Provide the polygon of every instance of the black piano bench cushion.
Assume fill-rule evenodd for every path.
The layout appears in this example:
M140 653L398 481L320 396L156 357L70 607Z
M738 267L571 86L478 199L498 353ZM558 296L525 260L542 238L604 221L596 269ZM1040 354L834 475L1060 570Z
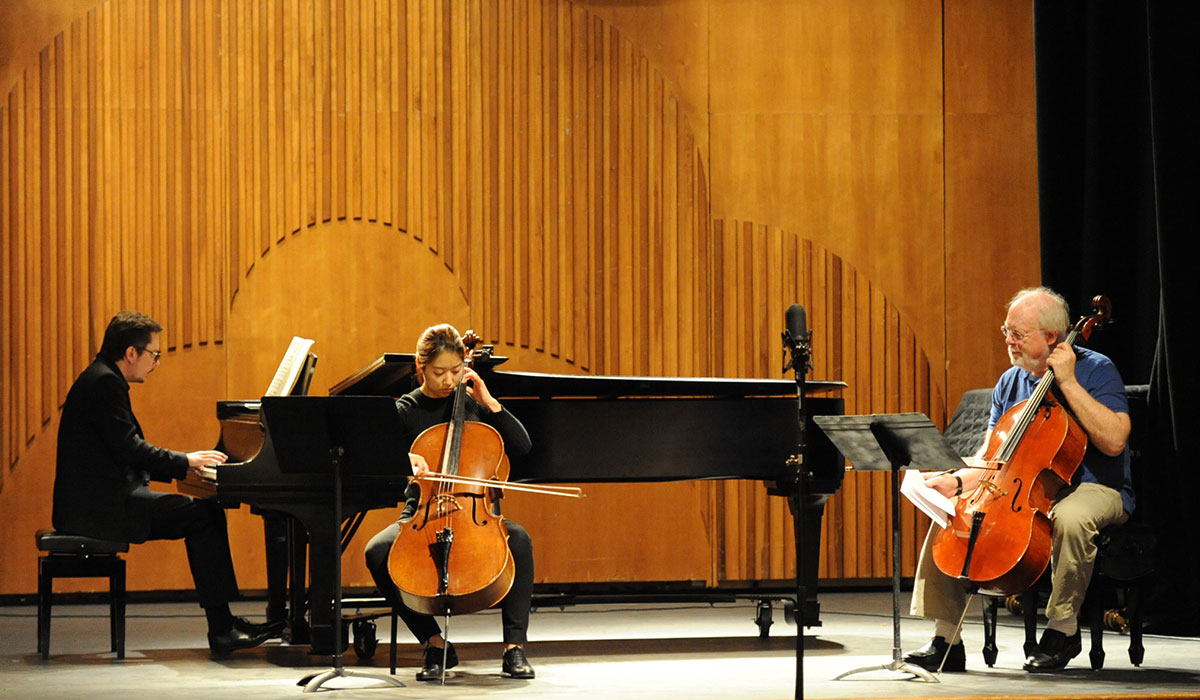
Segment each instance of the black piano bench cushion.
M59 533L49 529L43 529L36 532L37 549L44 552L83 555L107 555L128 552L130 543L104 540L84 536Z

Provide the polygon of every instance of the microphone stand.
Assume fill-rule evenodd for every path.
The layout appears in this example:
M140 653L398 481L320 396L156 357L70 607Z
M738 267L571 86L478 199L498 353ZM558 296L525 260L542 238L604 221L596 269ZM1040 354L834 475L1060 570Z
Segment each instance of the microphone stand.
M797 626L795 692L795 700L803 700L804 618L804 608L807 598L804 570L804 506L806 498L806 484L809 474L805 465L807 414L805 405L806 373L810 368L811 334L801 327L794 337L791 329L785 330L781 335L786 362L783 368L784 373L792 369L797 388L797 452L790 457L787 462L794 479L789 505L793 516L794 538L796 550L797 584L796 620Z

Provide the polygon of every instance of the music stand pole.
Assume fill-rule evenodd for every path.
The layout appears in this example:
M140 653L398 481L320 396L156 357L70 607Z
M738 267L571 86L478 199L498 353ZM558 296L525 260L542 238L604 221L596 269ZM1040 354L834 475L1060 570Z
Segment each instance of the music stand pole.
M860 673L878 670L899 671L912 674L930 682L939 682L937 678L921 667L904 662L901 657L900 620L900 472L906 468L943 470L963 465L961 459L945 441L941 434L922 413L854 416L814 416L814 420L856 469L891 471L892 491L892 600L893 640L892 659L889 663L858 668L840 674L833 679L838 680Z
M334 576L334 611L333 615L334 627L332 669L305 677L297 684L304 685L303 693L319 691L326 682L339 677L357 677L383 681L394 687L405 687L404 683L394 676L346 669L343 664L341 542L336 545L337 554ZM330 448L334 486L334 523L333 532L340 532L342 520L342 492L341 459L345 452L344 446L336 445Z

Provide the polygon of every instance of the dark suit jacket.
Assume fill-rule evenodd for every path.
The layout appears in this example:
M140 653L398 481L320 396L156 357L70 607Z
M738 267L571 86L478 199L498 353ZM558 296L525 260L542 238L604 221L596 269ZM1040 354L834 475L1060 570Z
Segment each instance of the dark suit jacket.
M144 542L149 534L152 502L156 495L148 489L149 480L166 481L185 478L188 465L186 454L157 447L145 441L140 427L131 409L129 385L115 364L99 356L78 377L67 394L58 431L57 462L52 519L56 531L135 543Z

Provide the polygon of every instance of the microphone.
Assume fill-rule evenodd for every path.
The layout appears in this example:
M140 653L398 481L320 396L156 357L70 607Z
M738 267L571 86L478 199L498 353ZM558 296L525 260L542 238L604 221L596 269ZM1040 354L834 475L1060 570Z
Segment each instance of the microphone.
M809 343L810 335L806 326L806 312L800 304L792 304L787 309L785 315L785 330L782 334L785 356L784 372L794 368L802 372L809 368L808 356L810 349Z
M785 316L785 326L793 341L800 343L805 342L808 337L806 327L806 313L803 307L798 304L792 304L787 308Z

